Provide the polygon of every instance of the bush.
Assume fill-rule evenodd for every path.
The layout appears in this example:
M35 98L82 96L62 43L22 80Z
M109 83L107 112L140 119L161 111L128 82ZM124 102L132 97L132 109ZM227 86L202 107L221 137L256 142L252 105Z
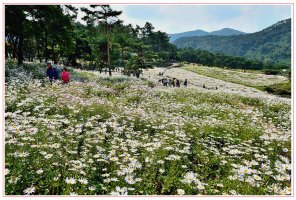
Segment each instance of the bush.
M268 91L266 92L270 93L286 97L291 97L291 82L286 83L278 84L267 86L264 88L264 91Z
M35 77L33 78L42 79L45 77L46 69L46 64L44 63L33 63L27 64L29 63L25 63L22 65L25 70L30 73L33 73L31 74Z
M275 75L280 74L281 71L280 70L272 69L264 69L263 72L268 75Z
M156 85L154 82L148 81L148 86L152 88L154 88Z
M70 74L71 81L85 82L86 81L89 79L89 75L87 73L79 72L74 71L73 68L67 68Z

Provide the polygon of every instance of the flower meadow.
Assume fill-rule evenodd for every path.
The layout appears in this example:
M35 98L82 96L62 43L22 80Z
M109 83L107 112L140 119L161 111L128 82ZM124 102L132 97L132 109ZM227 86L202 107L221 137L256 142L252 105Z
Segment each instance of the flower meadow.
M9 71L5 85L5 195L291 195L291 100L270 95L256 97L218 91L204 90L194 87L169 88L160 86L144 78L140 79L120 76L108 77L100 77L90 72L75 72L79 79L72 78L70 83L65 85L57 82L52 85L45 79L36 78L30 71L17 68Z
M252 73L248 72L242 72L243 70L237 71L239 70L229 70L216 67L210 67L199 65L195 65L189 64L182 67L185 69L189 71L193 72L210 77L234 83L236 83L252 87L259 87L271 85L276 84L285 83L289 82L288 78L283 76L275 75L269 75L263 74L258 71L252 71Z

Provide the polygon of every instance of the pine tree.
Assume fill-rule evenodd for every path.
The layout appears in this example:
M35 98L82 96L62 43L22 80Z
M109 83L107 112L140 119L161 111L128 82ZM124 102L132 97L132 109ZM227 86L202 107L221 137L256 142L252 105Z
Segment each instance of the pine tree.
M97 25L101 25L104 27L104 31L106 39L106 66L109 70L109 75L112 76L110 61L110 29L115 22L117 21L117 17L123 12L121 11L116 11L112 9L109 5L91 5L89 6L95 10L91 10L86 8L81 8L81 10L87 15L82 19L85 20L88 24Z

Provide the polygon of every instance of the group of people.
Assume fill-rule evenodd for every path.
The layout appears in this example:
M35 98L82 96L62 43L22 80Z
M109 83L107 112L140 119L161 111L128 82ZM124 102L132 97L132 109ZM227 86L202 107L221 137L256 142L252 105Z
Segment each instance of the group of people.
M162 82L163 86L176 87L180 87L182 82L183 81L179 81L181 80L175 78L171 79L163 78L164 79L160 79L159 82ZM186 88L188 84L188 81L189 80L185 79L183 84Z
M60 65L56 62L55 61L53 66L49 61L47 64L47 68L46 75L49 79L51 84L52 84L52 82L57 80L61 78L64 84L65 83L69 83L70 79L70 74L65 66L63 69L61 65ZM62 71L60 74L61 69Z

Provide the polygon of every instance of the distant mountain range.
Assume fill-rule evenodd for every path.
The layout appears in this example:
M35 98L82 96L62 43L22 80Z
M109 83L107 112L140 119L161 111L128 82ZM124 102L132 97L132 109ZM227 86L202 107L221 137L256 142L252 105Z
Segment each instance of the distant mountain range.
M168 34L168 35L170 38L170 42L173 42L180 38L184 37L197 36L218 35L216 36L226 36L235 35L246 34L246 33L233 29L227 28L223 28L223 29L211 32L209 32L201 30L188 31L186 32L172 34Z
M215 53L222 53L227 55L236 56L241 56L252 59L257 59L265 62L280 63L291 64L291 19L287 19L278 22L275 24L261 31L255 33L235 35L225 36L212 35L196 36L184 37L176 39L173 43L179 48L183 48L190 47L204 50Z

